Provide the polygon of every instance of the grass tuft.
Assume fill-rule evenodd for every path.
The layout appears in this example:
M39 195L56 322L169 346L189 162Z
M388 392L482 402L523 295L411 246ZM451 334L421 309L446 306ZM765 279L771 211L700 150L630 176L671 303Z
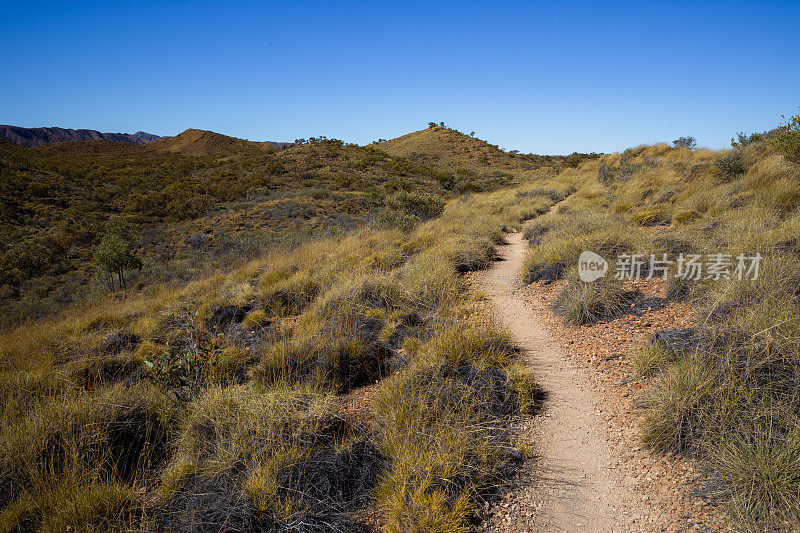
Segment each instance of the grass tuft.
M577 270L573 269L568 276L569 284L557 296L553 304L554 311L561 316L567 324L578 326L592 324L602 320L611 320L618 317L630 308L631 304L638 296L637 292L624 289L622 282L606 277L587 283L580 280L577 275Z

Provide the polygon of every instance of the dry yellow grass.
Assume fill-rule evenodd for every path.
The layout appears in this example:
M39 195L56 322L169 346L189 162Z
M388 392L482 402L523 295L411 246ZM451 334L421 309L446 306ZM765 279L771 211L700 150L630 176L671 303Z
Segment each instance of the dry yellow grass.
M280 248L231 270L219 269L183 286L101 298L68 310L64 317L1 332L3 429L0 433L0 486L13 486L15 495L0 512L0 525L9 530L25 523L42 530L70 522L82 527L128 527L141 528L199 526L219 518L213 512L230 512L228 519L246 529L262 519L288 526L321 515L346 530L349 515L338 508L379 502L397 529L414 522L422 529L465 525L475 494L503 478L496 468L509 447L498 417L531 407L534 391L529 378L515 367L508 345L482 342L481 332L454 332L466 297L458 272L487 266L506 228L519 227L522 220L546 210L553 203L552 174L544 172L520 190L503 190L449 201L442 214L405 232L368 226L339 237L310 241L292 248ZM379 433L368 434L330 414L315 415L334 395L394 374L385 397L407 400L390 394L392 387L426 394L432 409L423 417L405 403L384 402L382 415L387 421ZM130 419L127 409L160 422L166 445L135 466L133 476L102 477L107 453L103 446L121 418ZM414 440L413 428L434 423L440 438L418 442L424 447L413 468L427 472L429 484L416 485L408 496L396 494L377 475L398 476L402 471L382 472L384 462L410 460L396 443ZM35 458L22 464L17 462L21 439L40 441L47 449L53 432L81 453L73 461L42 471ZM314 476L331 476L328 462L351 461L335 470L346 478L365 464L380 487L372 496L371 484L328 497L315 492ZM463 382L447 373L455 365L473 365L486 382ZM486 412L482 398L499 390L509 398L500 411ZM206 495L216 503L203 507L216 510L191 518L191 507ZM457 491L441 492L441 483L450 478L469 480ZM425 353L412 368L402 354L416 346ZM295 405L301 396L305 407L278 417L275 405ZM442 384L438 391L418 388L423 376L432 376ZM53 498L74 502L73 515L57 511ZM465 423L475 426L469 440L459 438ZM327 477L332 486L349 487L347 479ZM489 415L496 423L481 423Z
M522 278L561 278L575 266L580 250L597 251L609 261L612 275L617 252L670 254L673 261L679 253L763 254L759 279L684 282L670 281L671 294L693 303L699 317L700 328L690 347L678 348L654 342L641 348L634 361L641 376L657 375L656 383L645 398L641 430L642 441L657 452L686 454L703 462L716 495L729 509L736 528L754 531L796 529L800 498L800 478L795 474L800 455L796 429L800 411L800 301L798 297L798 225L800 221L800 167L786 160L770 143L761 142L731 151L689 150L660 145L642 146L605 156L562 174L573 178L578 189L553 212L525 226L532 243ZM567 321L581 322L588 308L618 305L617 291L604 291L573 278L559 300Z

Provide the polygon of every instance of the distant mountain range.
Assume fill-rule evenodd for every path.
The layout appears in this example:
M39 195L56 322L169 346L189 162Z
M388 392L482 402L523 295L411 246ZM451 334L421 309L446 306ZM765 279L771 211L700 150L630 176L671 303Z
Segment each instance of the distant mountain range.
M145 144L162 139L164 137L140 131L133 134L123 133L103 133L95 130L83 129L68 129L56 127L26 128L8 125L0 125L0 139L6 140L22 146L30 147L59 142L92 141L105 141L126 142L136 144Z
M236 146L243 144L266 146L282 149L295 144L290 142L262 141L264 142L247 141L203 130L190 129L174 137L156 135L140 131L133 134L123 133L104 133L96 130L82 129L68 129L56 127L26 128L9 125L0 125L0 140L8 141L24 147L35 147L53 143L91 141L105 141L122 142L142 145L163 140L173 140L170 142L161 144L156 148L161 151L176 151L203 155L207 152L217 152L221 148L232 149Z

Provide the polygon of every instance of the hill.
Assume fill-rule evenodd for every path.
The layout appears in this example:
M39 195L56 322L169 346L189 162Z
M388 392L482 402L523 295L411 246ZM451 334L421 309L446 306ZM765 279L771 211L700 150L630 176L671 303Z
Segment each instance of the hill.
M191 131L176 141L146 146L99 141L25 148L0 141L0 277L3 314L26 322L0 328L0 530L58 531L189 530L287 530L305 522L310 530L355 531L385 476L381 507L403 516L421 507L432 517L447 507L452 527L465 523L478 495L493 489L503 466L521 457L502 428L508 415L532 408L536 387L512 366L513 350L502 334L478 321L463 325L455 318L468 316L466 291L458 273L487 266L504 228L549 208L553 201L545 189L460 195L454 175L377 150L332 139L317 139L280 150L203 131ZM92 257L106 242L128 242L142 269L126 272L127 288L112 287L112 271L97 269ZM453 444L442 456L442 500L428 498L426 481L403 477L433 463L407 450L434 450L432 439ZM347 417L348 392L379 385L385 406L368 414L382 431ZM475 178L474 186L489 190L516 180L510 173L508 180ZM410 486L414 495L410 502L400 491ZM409 425L395 414L409 413ZM417 405L433 406L421 414Z
M237 151L258 150L267 151L272 150L284 143L254 142L228 136L205 130L195 129L188 129L178 135L160 140L151 145L152 149L162 152L171 152L189 156L222 155L233 153Z
M263 253L237 268L211 269L195 282L104 298L74 310L68 317L0 332L0 529L35 531L369 531L376 520L387 521L392 530L463 531L479 503L510 475L523 456L506 427L511 416L535 408L537 390L528 376L512 364L516 356L508 339L479 317L466 321L475 300L457 273L487 266L504 227L519 227L519 219L548 210L553 200L528 188L523 195L502 191L453 199L443 211L441 202L413 202L433 205L429 220L406 229L360 228L348 234ZM370 148L313 144L301 146L297 160L365 155ZM431 200L407 190L390 204L405 199Z
M630 447L643 445L653 453L690 458L702 476L700 486L713 487L703 506L716 504L730 513L731 527L708 527L718 531L798 531L800 481L795 474L800 442L796 437L800 412L800 281L800 241L800 115L774 131L747 136L742 133L729 150L715 151L663 145L641 146L605 156L562 173L559 178L576 183L576 191L551 212L527 224L524 233L531 242L523 274L535 293L548 300L563 320L563 337L574 351L573 360L592 361L595 372L625 377L625 396L638 394L630 408L639 420ZM584 279L583 250L592 251L609 260L606 277Z
M488 190L513 183L512 173L493 171L467 179L367 147L322 138L279 149L268 143L251 142L201 130L188 130L177 136L144 145L107 141L57 143L28 148L0 141L0 301L4 305L0 324L45 316L93 292L106 292L105 282L92 265L92 253L105 233L121 233L131 240L143 262L143 269L134 275L136 286L191 279L213 265L238 263L280 242L293 245L314 235L333 234L375 221L387 198L398 191L419 192L445 198L465 192Z
M56 127L26 128L8 125L0 125L0 139L6 140L22 146L31 147L54 143L84 141L106 141L123 142L137 144L146 144L163 138L159 136L140 131L133 134L123 133L102 133L96 130L84 129L68 129Z
M533 383L532 368L507 333L498 330L485 295L514 294L521 309L559 313L571 361L597 369L597 383L628 399L594 427L611 431L598 449L639 439L618 449L635 467L591 457L598 468L576 468L582 478L598 479L613 469L626 484L632 474L668 471L672 460L640 462L638 452L681 456L680 486L698 495L687 465L714 488L709 501L730 508L737 530L796 530L799 486L800 350L800 244L800 132L788 131L743 140L724 152L655 145L584 160L576 168L472 169L475 186L496 191L459 194L464 176L377 149L324 138L275 151L249 144L203 133L186 136L209 141L202 156L103 141L24 148L0 141L0 229L3 281L18 292L4 295L2 310L35 319L38 304L53 293L78 301L58 315L0 328L0 531L84 531L259 530L359 531L377 522L390 531L465 531L491 515L486 505L503 505L505 523L540 511L510 504L509 483L534 456L529 451L544 441L520 419L554 398ZM91 257L106 234L126 237L143 264L125 290L102 290L103 272L94 271ZM591 249L620 266L623 258L651 257L647 269L586 283L580 279L578 256ZM508 241L521 256L522 234L529 240L521 273L519 256L506 264L495 293L474 290L472 272L495 264L499 246ZM585 442L580 419L598 407L594 396L564 424L558 409L545 409L565 429L555 447L572 438ZM660 276L657 267L686 272L693 251L705 276ZM761 270L736 273L738 257L761 258ZM450 158L438 132L427 149ZM576 381L558 365L550 365L574 389ZM79 293L97 272L92 293Z
M428 128L401 136L390 140L371 144L392 155L405 158L411 161L462 175L468 175L493 171L517 172L547 166L562 168L566 164L574 165L567 157L553 156L544 156L503 151L498 146L450 128L431 124ZM573 157L575 165L581 159Z

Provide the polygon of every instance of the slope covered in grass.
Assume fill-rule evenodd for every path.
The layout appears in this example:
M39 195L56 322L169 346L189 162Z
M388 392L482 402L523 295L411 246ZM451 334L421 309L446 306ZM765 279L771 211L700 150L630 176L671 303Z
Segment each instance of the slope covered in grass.
M558 297L558 308L567 322L581 324L615 319L621 310L630 307L632 296L618 280L584 283L576 277L577 256L584 250L594 251L610 261L608 276L614 276L618 254L640 254L646 265L652 254L677 261L680 255L701 254L704 270L715 253L730 262L726 276L703 270L698 279L677 279L677 263L669 270L666 298L691 302L697 317L697 329L670 343L670 334L655 338L634 357L642 376L655 376L642 403L641 440L657 453L680 454L697 459L705 472L709 494L728 508L737 528L754 530L795 529L800 508L800 478L796 475L800 452L797 427L800 414L800 305L798 286L800 210L800 166L771 134L720 152L674 148L665 145L643 146L608 155L563 173L578 189L553 212L526 224L525 231L531 245L522 276L528 281L542 282L567 276L570 285ZM751 255L763 255L757 280L747 273L740 280L735 270L739 254Z
M248 141L205 130L195 129L187 129L178 135L159 140L147 148L157 151L178 153L187 156L229 155L236 152L249 150L254 151L260 150L269 151L276 148L270 143Z
M8 330L0 337L0 392L3 408L0 435L0 530L78 530L276 530L289 529L350 531L363 520L364 510L376 510L391 531L464 531L479 502L505 481L521 455L513 448L506 420L535 406L536 390L530 376L517 367L514 350L505 335L474 319L459 273L488 265L505 228L518 227L522 220L546 211L554 200L538 186L528 185L523 192L504 190L455 199L405 231L366 227L335 238L320 239L269 253L240 266L189 283L73 308L63 317ZM366 385L376 389L366 420L346 417L341 408L347 394ZM546 182L552 176L545 172L536 181Z
M499 180L541 167L552 167L558 169L568 166L573 166L582 159L592 157L584 154L575 154L569 157L522 154L502 150L496 145L447 127L432 125L425 129L414 132L386 141L371 144L392 155L405 158L413 162L436 168L443 171L454 173L460 182L456 186L469 191L470 184L477 178L491 176Z
M104 234L118 234L130 241L144 268L128 276L140 289L159 282L183 283L217 267L230 268L279 245L295 245L312 237L344 233L378 218L388 197L400 191L415 191L450 199L457 194L454 174L412 162L372 148L323 139L282 149L199 130L189 130L177 136L144 146L110 142L59 143L30 149L6 143L0 144L0 278L1 324L45 316L71 303L105 293L107 281L94 267L91 256ZM470 191L490 190L507 182L489 175L472 178Z

